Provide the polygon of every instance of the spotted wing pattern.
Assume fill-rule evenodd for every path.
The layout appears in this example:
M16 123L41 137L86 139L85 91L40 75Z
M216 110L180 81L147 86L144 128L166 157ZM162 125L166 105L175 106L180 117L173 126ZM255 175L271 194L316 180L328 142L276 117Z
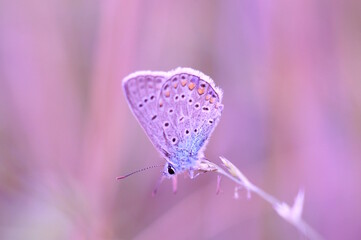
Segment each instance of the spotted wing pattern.
M185 151L192 155L203 155L202 148L206 146L207 141L215 128L220 118L223 107L221 103L222 97L222 91L216 87L211 79L200 72L194 70L189 68L179 68L170 72L138 72L127 77L123 82L124 90L130 106L134 114L152 142L155 147L167 158L181 151Z
M146 71L142 72L137 72L126 77L123 81L123 88L130 107L133 113L153 144L161 154L167 157L167 154L162 147L166 145L165 139L163 135L162 122L163 122L160 118L158 112L159 109L158 104L158 99L162 85L166 80L166 73L160 72L155 72Z
M187 151L192 155L203 154L201 148L205 146L209 138L220 118L223 107L221 103L222 91L216 88L211 80L199 72L191 71L186 69L170 76L168 80L163 84L158 101L158 112L163 121L163 129L165 134L167 149L171 149L171 152Z

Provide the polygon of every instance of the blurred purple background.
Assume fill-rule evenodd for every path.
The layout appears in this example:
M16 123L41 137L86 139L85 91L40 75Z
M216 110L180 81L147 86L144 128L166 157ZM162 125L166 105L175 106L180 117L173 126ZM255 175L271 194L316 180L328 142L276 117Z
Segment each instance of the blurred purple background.
M216 196L216 174L205 174L193 180L179 178L179 192L173 196L170 180L162 184L156 197L151 197L151 192L160 175L159 170L150 170L119 182L115 177L139 168L164 162L149 141L128 108L120 84L125 75L138 70L170 70L179 66L195 68L211 76L224 91L225 110L206 151L206 157L219 164L219 155L227 157L255 183L271 194L291 204L299 188L303 187L306 192L304 219L327 239L361 239L361 2L356 0L340 1L253 1L126 1L69 1L51 0L24 1L0 0L0 239L211 239L304 239L297 230L278 216L269 205L257 196L248 201L245 192L241 192L241 200L233 200L233 183L225 179L222 183L223 194Z

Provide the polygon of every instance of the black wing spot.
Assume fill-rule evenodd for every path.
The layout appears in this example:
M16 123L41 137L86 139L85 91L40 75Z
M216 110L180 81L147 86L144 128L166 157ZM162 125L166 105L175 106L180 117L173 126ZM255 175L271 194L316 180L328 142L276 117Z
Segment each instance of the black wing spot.
M210 123L208 124L212 124L213 122L214 121L210 119L208 122Z
M184 99L185 97L184 93L183 95L182 93L181 98Z
M174 145L177 141L177 138L173 137L171 140Z
M143 107L143 104L141 102L139 105L139 108Z
M197 133L199 131L196 129L194 129L194 132Z
M199 103L196 103L195 106L195 108L199 108L200 107Z
M201 108L205 111L209 111L209 109L210 108L206 107Z
M157 115L154 115L151 120L153 120L157 118Z
M155 98L153 94L150 98L150 100L153 100Z
M173 109L169 109L169 113L173 113Z
M148 99L146 97L144 100L144 103L147 103Z
M188 135L189 134L189 130L187 130L189 129L185 130L185 134Z
M164 125L166 127L170 126L169 125L169 122L165 122Z

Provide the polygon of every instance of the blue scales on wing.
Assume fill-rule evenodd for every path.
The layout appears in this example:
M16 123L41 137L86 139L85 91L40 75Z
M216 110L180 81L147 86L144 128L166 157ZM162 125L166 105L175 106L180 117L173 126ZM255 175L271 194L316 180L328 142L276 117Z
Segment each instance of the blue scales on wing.
M223 107L221 103L222 97L222 91L216 87L211 79L195 71L184 71L170 76L163 84L158 100L158 113L160 117L164 121L162 125L166 147L175 158L181 158L188 155L198 158L203 156L203 150L211 134L215 128L220 118Z

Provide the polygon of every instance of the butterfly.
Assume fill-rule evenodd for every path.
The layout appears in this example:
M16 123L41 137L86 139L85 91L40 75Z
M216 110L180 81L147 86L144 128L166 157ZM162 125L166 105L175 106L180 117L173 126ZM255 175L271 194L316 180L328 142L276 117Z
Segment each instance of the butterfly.
M131 74L124 78L122 83L124 92L129 106L131 110L153 145L166 161L163 172L163 177L167 178L171 178L179 174L187 172L192 179L194 175L194 171L202 169L199 165L205 157L203 152L212 133L220 120L223 108L222 99L223 93L221 89L216 87L212 79L201 72L190 68L180 68L166 72L156 71L139 71Z

